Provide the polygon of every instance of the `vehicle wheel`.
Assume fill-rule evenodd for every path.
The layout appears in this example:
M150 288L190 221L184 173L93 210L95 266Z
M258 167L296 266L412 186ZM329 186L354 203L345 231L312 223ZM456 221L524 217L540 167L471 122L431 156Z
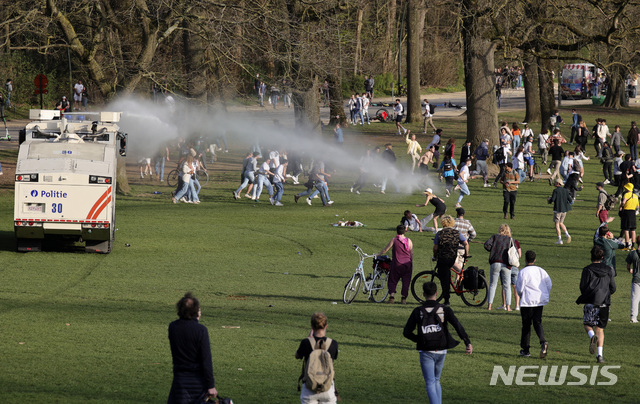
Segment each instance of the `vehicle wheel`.
M196 175L197 178L200 183L201 187L205 187L209 182L209 175L207 171L201 170L197 170Z
M479 307L483 305L487 301L488 293L488 286L486 280L483 275L478 275L478 289L474 290L468 290L464 289L461 295L462 299L466 305L474 307Z
M375 117L381 122L388 122L390 118L390 116L387 110L383 108L382 108L378 110L377 109Z
M350 280L346 283L343 295L343 302L346 304L350 304L354 300L358 293L360 289L361 279L359 275L354 274Z
M411 292L414 297L418 302L422 303L426 300L423 295L423 287L422 285L426 282L434 282L438 283L438 278L435 271L430 270L428 271L423 271L415 275L411 283ZM442 300L442 295L440 294L437 300Z
M383 271L381 272L376 271L373 279L372 284L369 295L369 299L377 303L381 303L387 298L388 292L387 281L388 283L388 272Z
M171 187L176 187L178 183L178 178L179 174L178 170L173 170L168 174L167 179L167 185Z

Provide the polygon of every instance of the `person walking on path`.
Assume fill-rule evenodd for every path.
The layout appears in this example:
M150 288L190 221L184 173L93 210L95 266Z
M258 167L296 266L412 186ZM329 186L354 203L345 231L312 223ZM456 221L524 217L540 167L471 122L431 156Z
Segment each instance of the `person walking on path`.
M563 244L561 233L561 229L566 234L567 244L571 243L571 237L564 223L568 211L570 211L573 200L570 195L568 190L564 188L561 179L557 178L555 184L556 187L551 196L547 198L549 204L553 203L553 218L558 239L555 244Z
M590 340L589 349L590 354L597 353L596 358L597 363L604 363L603 356L604 330L607 326L611 301L611 295L615 293L616 288L613 269L602 262L604 255L603 250L597 246L591 248L591 264L583 269L580 282L580 288L581 294L576 301L576 304L584 304L584 310L583 322L585 330Z
M534 265L536 261L536 255L534 251L530 250L525 253L526 266L520 270L516 284L516 292L520 299L520 311L522 322L521 338L520 345L521 347L520 356L530 357L530 347L531 327L532 325L539 339L541 348L540 353L540 358L546 358L548 350L548 343L545 337L542 325L542 315L544 306L548 304L552 283L548 273L541 267Z
M437 292L437 285L432 282L424 282L423 287L423 294L426 300L421 306L415 308L408 319L403 331L403 336L416 343L416 349L419 353L420 363L430 404L442 404L442 391L440 379L447 351L457 346L460 343L452 338L448 329L448 324L452 325L466 346L466 354L472 354L473 347L465 330L456 317L452 309L436 302Z
M392 305L395 301L396 288L399 281L402 280L401 299L401 304L406 304L406 300L409 292L409 287L411 282L412 270L413 244L411 240L404 235L406 230L405 226L401 224L397 226L396 230L397 234L378 255L384 255L390 249L392 249L392 261L388 284L389 292L389 298L388 303Z

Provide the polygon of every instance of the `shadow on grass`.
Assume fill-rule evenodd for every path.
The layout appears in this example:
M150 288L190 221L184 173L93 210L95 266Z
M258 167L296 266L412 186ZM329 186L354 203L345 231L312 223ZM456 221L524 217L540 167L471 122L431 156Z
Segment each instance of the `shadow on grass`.
M328 298L310 297L302 296L280 295L276 295L272 294L268 295L254 294L244 294L244 296L248 298L261 299L271 299L294 300L299 300L313 302L332 302L337 300L333 298Z
M290 272L285 275L290 276L308 277L313 279L320 278L331 278L342 279L346 280L347 278L345 276L333 275L318 275L311 273L292 273ZM263 271L264 273L271 274L284 274L283 272L275 271Z

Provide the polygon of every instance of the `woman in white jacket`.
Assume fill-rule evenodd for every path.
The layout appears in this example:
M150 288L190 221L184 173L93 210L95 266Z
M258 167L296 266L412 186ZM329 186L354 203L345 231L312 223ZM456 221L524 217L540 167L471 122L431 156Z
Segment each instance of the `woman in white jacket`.
M552 282L547 272L541 267L534 265L536 259L536 255L534 251L530 250L525 253L526 266L520 270L516 284L516 292L520 297L520 311L522 320L521 347L520 356L530 356L529 347L532 323L536 333L539 338L541 348L540 353L540 358L545 358L548 350L548 344L545 338L544 331L542 325L542 316L543 308L549 301L550 292L552 287Z

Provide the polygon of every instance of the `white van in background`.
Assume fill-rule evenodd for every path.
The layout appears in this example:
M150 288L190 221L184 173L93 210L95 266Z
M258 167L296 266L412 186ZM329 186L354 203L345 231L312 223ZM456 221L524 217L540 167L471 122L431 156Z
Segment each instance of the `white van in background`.
M573 98L587 98L589 94L588 90L592 80L597 78L596 73L599 75L603 72L594 65L589 63L575 63L573 64L565 64L563 67L562 74L560 79L561 91L561 95L562 99Z

